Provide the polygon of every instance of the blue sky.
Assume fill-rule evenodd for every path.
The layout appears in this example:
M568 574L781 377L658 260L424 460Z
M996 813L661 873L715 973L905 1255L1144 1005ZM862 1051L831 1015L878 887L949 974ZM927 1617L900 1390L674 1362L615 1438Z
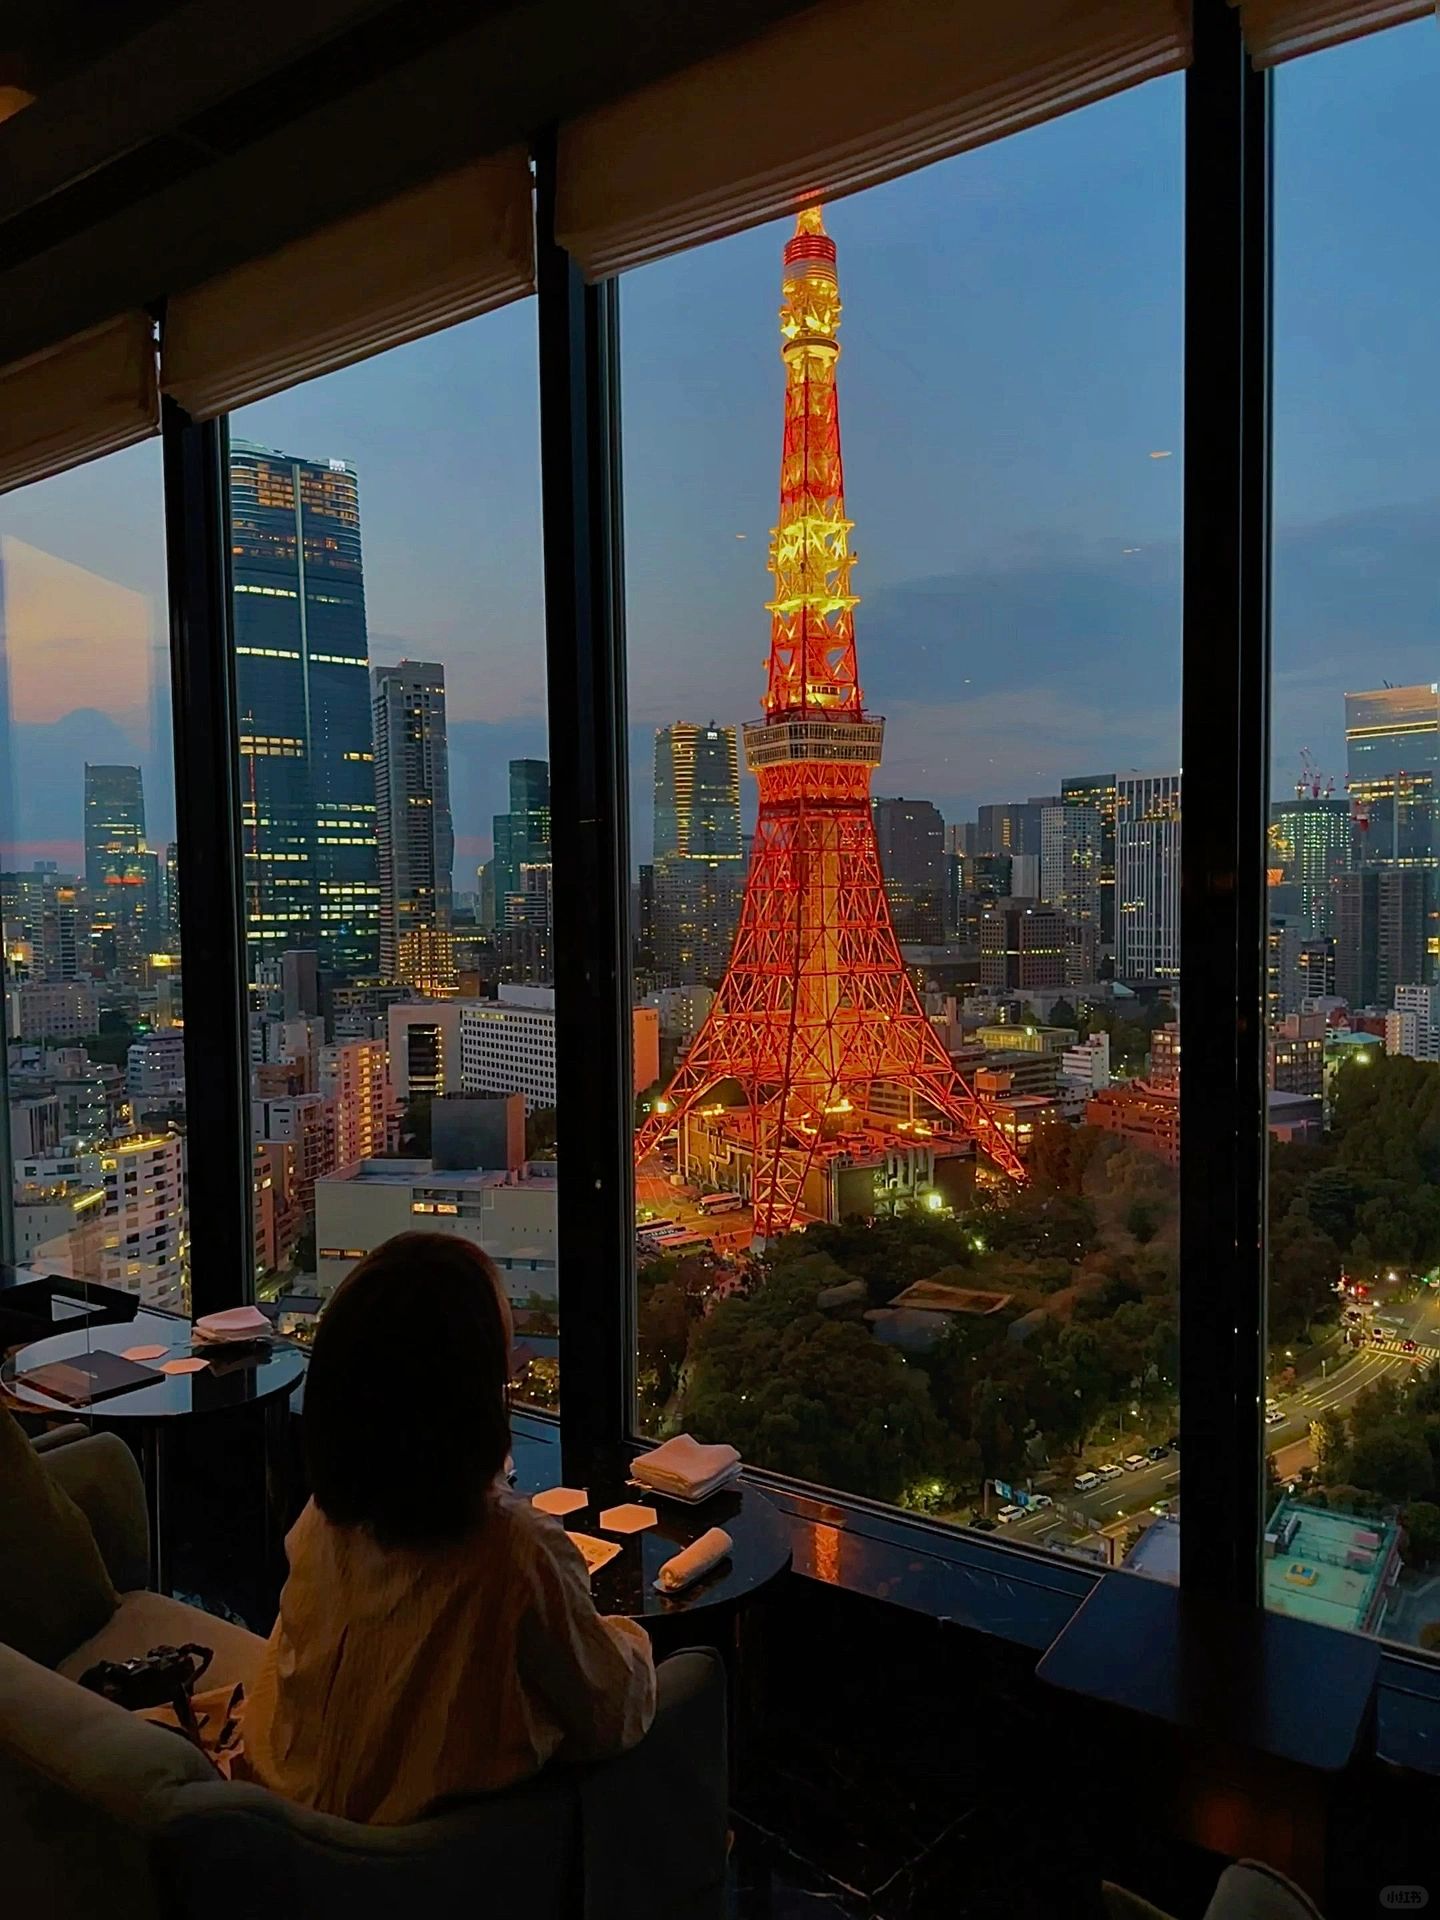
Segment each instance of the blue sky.
M1177 76L832 207L845 307L840 382L862 674L870 704L889 720L879 791L926 795L957 819L983 802L1051 791L1065 773L1174 767L1179 735L1183 83ZM1440 394L1434 339L1440 259L1440 36L1429 21L1298 63L1277 75L1275 786L1287 787L1302 744L1343 781L1341 693L1357 685L1439 677ZM351 458L359 468L372 653L438 657L448 668L457 836L467 866L485 850L510 755L544 750L545 722L534 309L528 302L246 410L235 430L300 453ZM776 321L782 223L634 273L622 290L628 608L636 852L647 851L649 736L671 718L742 720L757 711L767 637L765 559L777 487L781 379ZM0 501L0 533L86 568L150 602L152 686L118 685L104 634L66 709L12 695L18 838L30 848L78 839L81 760L142 757L155 839L170 831L164 748L163 563L158 452L150 446Z

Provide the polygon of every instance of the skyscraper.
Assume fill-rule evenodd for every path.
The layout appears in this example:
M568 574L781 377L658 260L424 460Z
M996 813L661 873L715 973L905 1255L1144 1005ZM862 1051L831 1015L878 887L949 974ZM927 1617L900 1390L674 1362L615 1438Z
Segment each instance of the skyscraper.
M371 675L380 892L380 971L387 980L401 981L432 997L456 992L452 907L454 841L449 791L444 668L436 663L403 661L393 667L374 667Z
M1044 807L1056 803L1050 796L1020 802L986 805L979 807L974 850L982 854L1036 855L1040 853L1041 814Z
M243 844L249 972L288 948L315 948L322 969L349 978L375 974L379 961L379 889L368 653L357 477L347 462L311 460L236 440L230 452L231 530Z
M1116 782L1116 975L1125 982L1178 979L1180 968L1180 897L1181 775L1122 777Z
M158 855L147 847L142 773L140 767L86 764L84 771L84 820L86 883L91 931L106 951L107 966L131 967L160 933L160 867Z
M716 976L723 969L733 940L743 878L737 741L734 727L678 722L656 731L653 804L653 935L656 972L669 984L689 984Z
M138 856L147 849L142 771L138 766L86 764L84 770L84 830L86 886L97 897L138 869Z
M550 866L550 801L548 761L536 759L519 759L509 762L509 813L493 816L494 854L491 864L494 876L494 917L496 927L527 924L525 866ZM533 899L536 883L532 881L529 891Z
M937 808L930 801L877 797L871 801L881 868L896 935L901 942L936 946L945 938L945 823Z
M1349 803L1345 800L1305 795L1271 805L1270 843L1272 860L1278 863L1284 885L1297 888L1304 938L1325 937L1335 931L1338 880L1352 867L1352 838Z
M1426 867L1368 868L1343 876L1338 883L1336 955L1336 993L1353 1008L1391 1005L1397 986L1429 983L1433 972L1426 939L1433 892L1433 873Z
M1062 780L1060 798L1063 805L1096 810L1100 817L1100 845L1098 887L1098 918L1100 943L1107 948L1113 946L1115 939L1115 856L1116 776L1113 772L1089 776L1079 776Z
M1407 864L1432 861L1436 852L1436 776L1440 755L1440 685L1434 683L1345 694L1347 783L1355 820L1357 861L1362 865Z
M1098 932L1100 926L1104 856L1102 815L1097 807L1074 804L1061 804L1041 810L1040 899L1062 910L1070 918L1092 924Z

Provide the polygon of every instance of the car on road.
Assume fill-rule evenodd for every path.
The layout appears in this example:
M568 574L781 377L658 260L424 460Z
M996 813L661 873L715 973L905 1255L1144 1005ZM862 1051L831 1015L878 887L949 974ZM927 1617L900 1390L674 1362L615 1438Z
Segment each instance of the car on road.
M1154 1516L1167 1518L1173 1516L1176 1510L1176 1502L1173 1498L1159 1500L1152 1504L1150 1511Z
M1025 1509L1017 1505L1007 1504L999 1509L996 1517L1000 1525L1007 1525L1024 1517Z
M1378 1325L1373 1328L1372 1335L1373 1342L1377 1344L1384 1344L1394 1337L1391 1331Z
M1418 1350L1418 1343L1413 1339L1407 1339L1402 1342L1402 1351L1408 1354L1412 1354Z
M1101 1466L1098 1470L1099 1478L1103 1481L1110 1481L1120 1477L1124 1470L1122 1464L1117 1462L1112 1462Z
M1267 1407L1265 1418L1265 1423L1270 1426L1283 1423L1286 1417L1283 1411L1277 1407Z
M1031 1493L1029 1497L1029 1508L1033 1511L1047 1510L1053 1507L1053 1499L1049 1495L1042 1493Z
M1084 1471L1075 1477L1073 1484L1075 1491L1079 1493L1087 1493L1093 1490L1101 1484L1101 1477L1099 1473L1092 1471Z
M1125 1458L1122 1464L1124 1472L1133 1472L1142 1470L1149 1464L1144 1454L1136 1453Z
M982 1514L973 1517L969 1524L973 1530L988 1531L995 1531L996 1524L995 1520Z
M1158 1444L1147 1449L1147 1458L1153 1462L1159 1462L1170 1456L1170 1446L1162 1444Z

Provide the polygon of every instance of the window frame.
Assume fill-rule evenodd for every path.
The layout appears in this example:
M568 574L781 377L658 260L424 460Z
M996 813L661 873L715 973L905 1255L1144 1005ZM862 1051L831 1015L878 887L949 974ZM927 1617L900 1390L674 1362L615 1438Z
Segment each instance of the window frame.
M1188 824L1182 839L1182 963L1188 1023L1205 1041L1188 1049L1182 1085L1180 1391L1185 1437L1181 1584L1216 1599L1258 1608L1264 1510L1264 1375L1266 1310L1265 869L1270 687L1272 77L1252 68L1230 0L1194 0L1194 57L1185 79L1184 471L1182 733ZM557 1225L562 1391L558 1426L565 1477L579 1485L639 1444L635 1416L630 868L617 280L589 286L556 238L556 136L535 141L542 520L551 767L558 1108L572 1117L561 1170L564 1198ZM254 1259L245 990L225 420L197 424L167 400L162 417L183 953L194 981L185 1029L187 1082L206 1091L206 1126L188 1134L192 1297L196 1313L254 1297ZM1053 1557L766 1473L756 1475L801 1512L919 1542L957 1541L964 1560L1015 1584L1054 1588ZM9 1190L0 1199L0 1234L10 1226Z

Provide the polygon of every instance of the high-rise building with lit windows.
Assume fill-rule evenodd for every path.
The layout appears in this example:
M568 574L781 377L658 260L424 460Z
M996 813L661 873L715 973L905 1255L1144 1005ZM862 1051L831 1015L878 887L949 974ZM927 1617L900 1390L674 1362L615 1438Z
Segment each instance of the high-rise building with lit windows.
M1363 866L1429 864L1436 855L1436 782L1440 756L1440 683L1400 686L1345 694L1347 783L1354 824L1357 863Z
M1099 812L1098 933L1100 946L1112 947L1115 939L1115 855L1116 775L1112 773L1067 778L1061 781L1060 801L1063 806Z
M402 661L397 666L375 667L371 673L380 897L380 971L386 980L401 981L432 997L456 992L452 904L454 841L450 803L444 669L437 663Z
M288 949L314 948L322 970L348 977L373 976L378 970L380 906L368 651L357 478L345 460L314 460L235 440L230 452L231 530L242 824L249 972Z
M1178 980L1180 967L1181 775L1123 777L1116 784L1116 974L1123 982Z
M496 927L533 925L534 901L541 882L532 875L527 894L525 869L550 866L550 790L548 761L536 759L519 759L509 762L509 813L494 816L493 898Z
M653 935L655 970L669 984L685 984L715 978L724 968L733 939L745 875L740 820L738 751L736 729L711 722L701 725L679 721L656 731L655 741L653 808Z
M109 967L133 966L160 932L160 857L147 846L142 771L138 766L86 764L84 771L85 874L90 930L101 943L103 958Z
M1282 885L1297 889L1304 938L1325 938L1335 932L1340 878L1352 869L1352 835L1350 805L1346 800L1305 794L1272 805L1270 820L1270 856L1279 871Z

